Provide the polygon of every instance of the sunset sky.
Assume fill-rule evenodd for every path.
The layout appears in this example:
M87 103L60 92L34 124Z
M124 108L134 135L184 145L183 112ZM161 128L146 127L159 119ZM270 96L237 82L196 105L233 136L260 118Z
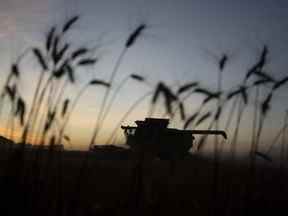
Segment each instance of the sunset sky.
M75 95L78 89L94 77L106 79L108 78L129 34L141 23L146 23L148 27L135 45L128 50L121 65L115 80L115 85L132 73L137 73L145 77L153 87L160 79L173 87L193 80L201 82L205 87L215 89L217 81L217 61L224 52L230 57L224 72L224 88L229 89L242 80L247 70L254 63L264 44L268 45L270 52L266 71L280 79L288 74L288 54L288 0L282 0L179 0L24 0L1 0L0 15L0 54L1 84L10 65L28 46L41 45L49 28L55 24L62 24L74 15L78 14L81 18L71 32L71 41L76 44L84 44L92 47L101 44L101 48L94 54L101 57L99 63L92 67L76 72L77 84L67 95ZM96 120L98 108L103 96L104 90L99 87L91 87L84 95L76 109L67 132L71 137L74 148L84 148L88 143ZM119 94L98 140L100 144L104 143L114 127L126 110L140 97L149 91L149 86L129 81ZM273 111L270 116L269 123L265 127L264 140L269 140L281 127L284 113L288 108L287 84L276 96L273 105ZM20 88L26 99L31 101L31 93L35 88L34 84L39 73L39 68L33 59L28 57L21 65L23 75ZM125 121L125 124L133 124L134 120L144 119L148 109L149 100L145 100ZM249 114L245 118L241 135L241 139L244 144L246 140L245 132L249 132L252 122L248 121L253 109L248 109ZM199 102L196 97L186 109L191 113ZM182 124L174 123L172 127L181 127ZM153 116L162 117L160 112Z

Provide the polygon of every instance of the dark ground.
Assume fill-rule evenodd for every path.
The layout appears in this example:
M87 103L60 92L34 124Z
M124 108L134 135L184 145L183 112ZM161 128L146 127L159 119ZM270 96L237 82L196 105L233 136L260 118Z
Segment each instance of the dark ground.
M85 169L81 169L85 153L78 151L50 152L46 150L41 152L38 159L35 150L26 152L22 161L20 153L9 154L2 152L1 157L1 199L2 215L12 215L28 213L28 215L119 215L184 215L188 214L195 215L236 215L277 214L282 210L283 214L288 213L287 197L288 187L287 183L288 177L287 172L271 165L267 162L257 166L253 177L246 164L227 161L220 163L219 175L216 186L213 176L213 161L199 157L191 156L176 162L172 171L170 162L157 160L145 162L142 169L132 160L128 150L112 149L104 150L89 154L89 159L85 166Z

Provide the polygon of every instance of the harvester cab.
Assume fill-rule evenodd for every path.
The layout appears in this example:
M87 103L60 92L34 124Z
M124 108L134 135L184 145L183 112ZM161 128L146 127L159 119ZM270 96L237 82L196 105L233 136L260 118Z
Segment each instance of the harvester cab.
M139 120L135 121L137 127L125 126L120 126L124 131L126 138L126 143L130 148L132 152L141 153L147 154L153 157L157 157L161 159L173 159L182 158L189 155L189 151L193 145L194 137L193 135L199 134L200 135L222 135L226 140L227 136L225 131L219 130L180 130L171 128L167 128L170 119L147 118L143 121Z

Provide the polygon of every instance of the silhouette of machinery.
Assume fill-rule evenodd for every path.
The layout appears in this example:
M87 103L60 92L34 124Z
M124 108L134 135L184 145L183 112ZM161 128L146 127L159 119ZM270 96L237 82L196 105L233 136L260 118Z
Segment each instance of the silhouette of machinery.
M194 139L194 135L199 134L206 135L222 135L226 139L227 137L225 132L220 130L180 130L171 128L167 128L169 123L169 119L152 118L147 118L143 121L139 120L135 121L137 127L125 126L120 126L124 131L126 138L126 143L130 148L132 152L147 156L153 157L157 157L161 159L171 160L172 159L179 159L189 155L189 151L193 144Z

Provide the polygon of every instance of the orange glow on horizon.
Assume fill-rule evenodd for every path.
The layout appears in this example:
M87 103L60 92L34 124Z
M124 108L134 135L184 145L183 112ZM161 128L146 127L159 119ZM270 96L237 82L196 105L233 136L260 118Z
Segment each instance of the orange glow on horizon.
M11 140L16 143L20 142L21 140L22 133L22 129L20 127L14 128L13 134L11 134L11 131L4 127L0 126L0 135L6 138ZM27 137L27 143L35 145L38 143L36 142L34 142L36 138L36 135L34 134L29 134Z

